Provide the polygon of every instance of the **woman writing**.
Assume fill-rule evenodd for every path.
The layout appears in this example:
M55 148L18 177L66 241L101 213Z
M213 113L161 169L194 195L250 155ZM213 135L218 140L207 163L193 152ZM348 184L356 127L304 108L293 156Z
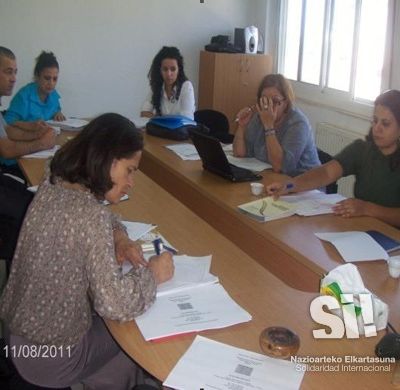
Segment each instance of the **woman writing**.
M344 217L363 216L371 216L395 226L400 226L400 149L399 145L400 131L400 90L388 90L376 98L374 105L374 112L371 130L366 140L356 140L335 156L333 160L323 165L293 179L289 182L273 183L267 186L267 192L271 195L279 195L289 192L298 192L322 187L335 181L344 176L355 175L356 179L354 190L355 199L347 199L338 203L334 208L335 213Z
M42 356L25 357L11 356L19 372L26 380L37 385L49 387L65 387L80 382L96 389L131 389L140 377L140 370L119 348L107 331L101 317L121 321L129 321L149 308L155 300L156 285L171 278L173 271L173 263L170 253L152 257L148 263L144 261L139 247L129 239L122 225L111 211L100 202L105 199L114 204L118 203L122 195L130 191L141 156L143 145L142 135L129 120L117 114L105 114L93 120L76 138L65 144L57 153L50 164L50 175L42 183L28 210L19 238L8 282L0 302L0 317L4 319L10 333L9 344L17 349L21 346L57 346L57 356L50 359ZM120 264L123 260L129 260L135 265L129 273L121 275Z
M46 121L51 119L62 122L65 118L61 111L61 107L59 102L60 96L55 89L58 80L59 72L59 65L56 58L52 52L47 52L43 51L37 58L34 70L34 81L28 84L19 90L12 100L4 118L8 124L14 124L18 122L30 122L40 120Z
M294 176L306 171L320 164L311 128L307 119L301 111L293 106L294 100L294 94L288 81L281 74L273 74L265 76L258 89L257 98L257 105L253 107L246 107L239 112L237 118L238 124L233 143L233 152L236 157L253 157L271 164L274 171Z
M185 116L191 119L194 117L195 105L194 92L192 84L186 77L184 70L183 58L179 50L175 47L168 47L164 46L157 54L153 60L148 76L151 90L145 102L142 107L141 117L149 117L172 114Z

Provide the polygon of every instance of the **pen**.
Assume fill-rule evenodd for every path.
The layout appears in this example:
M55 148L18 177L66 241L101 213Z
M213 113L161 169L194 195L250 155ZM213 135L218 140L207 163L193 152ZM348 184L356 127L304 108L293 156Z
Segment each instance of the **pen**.
M156 253L156 255L160 255L160 254L163 249L175 255L177 254L177 251L174 249L165 245L164 244L161 238L157 238L159 239L155 239L153 242L154 249Z

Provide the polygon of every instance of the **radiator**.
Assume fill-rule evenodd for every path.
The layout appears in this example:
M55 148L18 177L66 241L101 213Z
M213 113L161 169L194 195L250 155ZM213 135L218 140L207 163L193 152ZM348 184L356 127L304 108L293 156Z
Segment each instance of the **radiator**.
M333 156L342 150L346 146L355 140L361 138L361 135L357 133L337 127L328 123L321 122L317 124L316 133L316 144L318 148ZM347 197L353 197L353 188L355 179L353 175L343 178L338 180L338 192Z

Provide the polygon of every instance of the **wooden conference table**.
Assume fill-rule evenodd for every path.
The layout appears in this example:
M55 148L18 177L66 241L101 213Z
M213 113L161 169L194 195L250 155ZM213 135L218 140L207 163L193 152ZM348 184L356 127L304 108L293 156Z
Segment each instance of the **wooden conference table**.
M253 317L252 321L223 329L200 332L203 336L239 347L261 353L258 341L259 334L267 326L284 326L290 328L299 335L301 344L298 356L374 356L374 349L378 337L350 340L315 340L311 330L322 327L312 322L309 312L309 304L317 295L292 289L272 274L264 267L245 253L140 171L136 174L134 190L129 200L112 207L114 211L121 214L123 219L157 224L161 233L182 253L196 256L213 254L211 272L218 276L222 284L234 300L250 313ZM184 335L157 342L145 342L134 321L122 323L106 319L106 324L114 337L128 355L160 380L164 380L176 363L192 342L195 336L191 334ZM351 389L376 389L391 388L391 380L393 369L392 364L389 372L306 372L302 384L301 389L327 389L348 388L348 384L352 382ZM38 184L43 174L44 160L27 160L21 159L20 165L33 185Z
M250 192L249 183L232 183L202 169L201 161L184 161L164 146L178 142L145 135L145 148L141 163L141 170L229 239L249 255L290 286L303 291L318 291L320 278L328 271L345 262L332 245L318 239L313 232L342 231L364 231L372 229L380 231L396 239L400 239L400 231L374 218L360 217L348 219L331 215L308 217L295 216L266 223L260 223L238 212L237 205L256 199ZM394 309L400 308L400 285L398 280L389 277L386 262L382 261L356 263L367 287L389 304L392 309L390 316L392 323L400 327L400 312ZM263 171L264 182L269 182L283 177L270 171Z

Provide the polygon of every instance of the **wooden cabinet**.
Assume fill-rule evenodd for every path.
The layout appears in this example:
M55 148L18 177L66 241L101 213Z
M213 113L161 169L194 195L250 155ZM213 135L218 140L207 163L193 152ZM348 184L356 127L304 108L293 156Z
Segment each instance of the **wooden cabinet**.
M217 53L205 51L201 51L200 56L199 85L199 90L198 109L214 109L223 112L227 117L230 123L231 133L235 128L235 118L238 111L242 108L256 103L256 97L259 84L264 76L272 72L272 60L270 56L258 54L254 55L246 54Z

